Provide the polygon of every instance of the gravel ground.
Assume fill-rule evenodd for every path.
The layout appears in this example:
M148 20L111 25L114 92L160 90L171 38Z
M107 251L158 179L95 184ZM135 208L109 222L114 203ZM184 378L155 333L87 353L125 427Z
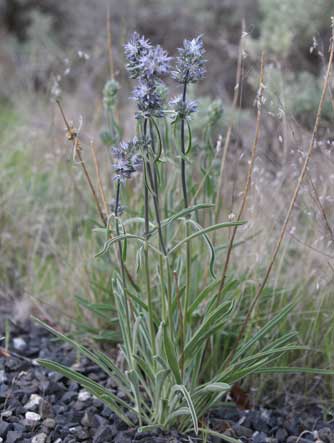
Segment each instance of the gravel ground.
M33 363L37 357L52 359L73 367L117 392L116 388L101 370L86 359L82 359L78 363L78 355L68 345L55 342L45 330L29 322L22 326L17 326L13 328L9 350L11 357L0 356L0 442L13 443L103 443L114 442L118 443L147 442L164 443L199 442L200 438L183 436L174 431L167 433L158 430L154 433L139 433L134 429L130 429L117 418L110 409L94 398L76 383L70 381L58 374L49 371ZM243 411L230 406L211 412L208 422L211 428L240 440L245 443L334 443L334 421L326 422L323 418L323 413L320 407L314 406L309 410L300 406L300 411L296 414L296 408L284 407L275 409L259 408ZM222 440L215 437L208 441L217 443Z

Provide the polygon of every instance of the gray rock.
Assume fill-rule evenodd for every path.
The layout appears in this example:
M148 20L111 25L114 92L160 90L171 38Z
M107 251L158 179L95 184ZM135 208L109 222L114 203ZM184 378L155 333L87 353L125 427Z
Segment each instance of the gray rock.
M318 435L319 439L325 443L334 443L334 433L330 428L326 427L327 428L323 428L318 431Z
M132 437L127 435L126 434L121 432L121 433L118 434L114 440L110 440L110 441L114 441L114 443L132 443Z
M290 436L286 441L286 443L310 443L310 440L300 437L296 436L295 436Z
M63 395L62 399L61 399L63 403L67 404L72 402L77 397L77 393L75 392L68 391Z
M283 428L279 428L277 431L275 436L279 443L285 443L288 436L288 432Z
M47 435L44 433L40 433L36 435L32 438L31 443L45 443L47 438Z
M5 422L7 421L0 420L0 437L6 437L7 432L12 429L12 427L11 423Z
M237 423L232 426L232 427L238 437L245 437L249 438L253 435L253 431L250 429Z
M22 434L20 432L12 431L7 432L6 443L18 443L21 439L22 441Z
M263 432L262 431L260 432L257 431L253 434L252 438L252 442L255 443L266 443L267 441L267 435Z
M99 428L98 429L93 438L93 443L105 443L114 441L113 438L112 426L104 426ZM125 443L125 441L123 442L122 440L122 443Z

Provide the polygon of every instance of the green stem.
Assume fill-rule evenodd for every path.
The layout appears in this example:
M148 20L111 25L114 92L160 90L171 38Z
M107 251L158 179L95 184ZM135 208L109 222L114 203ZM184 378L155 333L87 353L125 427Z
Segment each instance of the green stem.
M126 278L125 267L123 259L123 255L122 244L120 240L118 243L118 250L119 258L121 269L123 287L125 298L126 321L127 325L129 340L131 336L130 318L129 309L129 300L127 290ZM120 195L120 187L121 183L119 179L117 180L116 195L115 207L116 225L116 235L118 236L120 235L118 215L119 215Z
M188 205L187 185L186 183L186 172L185 151L185 121L183 118L181 121L181 151L182 155L181 162L181 175L182 189L184 201L184 205L187 209ZM186 100L187 86L187 82L185 81L184 83L182 99L184 103Z
M152 188L154 192L153 199L158 230L160 248L166 259L165 261L167 274L167 302L169 317L170 331L173 337L172 307L171 298L170 275L169 262L168 264L167 251L163 236L160 214L158 178L157 164L154 161L153 165L148 164L148 174L150 178ZM164 264L161 257L160 262L160 270L161 286L162 294L166 293L165 292L164 283L165 280L164 275ZM153 123L154 122L150 121L150 134L152 146L153 153L155 153L155 142L153 130ZM165 298L162 301L163 317L166 321L166 311L167 313Z
M186 340L187 326L187 315L189 303L190 293L191 271L191 251L190 240L186 244L186 283L184 304L183 329L183 336ZM183 118L181 121L181 151L182 155L181 160L181 178L182 188L184 203L184 207L188 209L188 197L186 175L186 166L185 157L186 153L185 148L185 121ZM182 99L184 103L186 102L187 86L187 80L184 83ZM187 222L186 225L186 237L190 236L189 235L189 227Z
M150 283L149 262L148 240L149 236L149 193L148 188L146 183L144 183L144 209L145 229L144 236L146 241L144 248L144 260L145 274L147 294L147 298L149 319L149 323L151 339L152 352L154 356L156 352L155 343L155 332L153 316L153 305L151 287ZM147 120L145 120L144 125L144 137L146 137L147 127Z
M158 190L158 180L157 175L158 177L156 162L153 163L153 165L148 161L148 174L150 178L152 188L154 191L153 199L156 218L158 229L159 240L162 253L166 256L167 252L164 241L161 224L160 211L159 199ZM155 153L155 148L154 137L152 123L150 120L150 134L153 152Z

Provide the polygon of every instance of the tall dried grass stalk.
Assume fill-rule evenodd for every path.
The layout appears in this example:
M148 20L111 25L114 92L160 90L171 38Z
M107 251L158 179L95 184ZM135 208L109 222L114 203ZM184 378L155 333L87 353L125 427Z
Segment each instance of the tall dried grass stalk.
M320 100L316 116L315 122L307 152L298 180L289 205L287 213L271 258L264 277L250 306L237 339L231 352L227 359L227 363L231 361L238 346L246 330L253 311L266 285L272 270L282 243L286 233L288 224L294 207L302 184L305 177L314 147L316 137L320 122L321 115L326 97L332 67L334 51L334 27L332 24L332 33L330 42L329 57L326 73L324 81Z
M256 154L260 131L260 127L262 112L263 97L264 83L264 55L262 52L261 61L260 71L259 86L257 96L257 111L256 124L255 135L252 147L250 160L247 175L247 177L243 193L243 197L239 212L237 216L236 221L240 221L246 207L247 199L250 189ZM234 242L237 230L237 226L232 228L232 234L230 238L220 284L218 291L217 304L221 303L220 302L221 294L224 288L226 277L227 270L229 265Z

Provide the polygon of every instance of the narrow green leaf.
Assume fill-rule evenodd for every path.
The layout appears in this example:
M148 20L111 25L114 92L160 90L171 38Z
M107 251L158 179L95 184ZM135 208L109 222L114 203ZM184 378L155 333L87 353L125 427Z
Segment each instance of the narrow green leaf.
M176 382L180 384L182 383L182 380L178 363L178 361L175 350L175 347L171 341L167 330L167 327L165 325L164 330L164 347L169 366L174 375Z
M161 424L158 424L154 425L150 425L142 426L138 428L138 433L149 432L155 431L155 430L159 429L163 429L163 425Z
M190 317L203 301L208 299L209 296L213 297L214 293L214 290L219 286L220 282L221 281L215 281L210 284L210 285L203 289L190 306L188 310L188 316Z
M174 214L170 217L161 221L161 226L166 227L171 223L177 220L178 219L186 216L193 212L203 209L209 209L214 207L216 205L212 204L205 204L201 203L203 204L198 204L194 206L180 210L180 211Z
M253 337L241 346L234 356L232 361L234 362L242 355L248 350L264 336L285 318L293 308L296 305L293 303L291 303L286 306L263 327L256 333L255 333Z
M142 415L141 410L140 393L138 377L136 371L132 369L133 370L126 371L128 377L130 381L133 388L134 395L135 399L136 409L138 414L139 424L141 427L142 423Z
M203 236L204 241L208 247L210 258L209 268L212 278L216 279L215 270L214 272L215 260L215 251L212 243L209 237L205 232ZM197 223L193 220L189 219L185 222L191 224L198 231L200 231L204 229Z
M198 387L194 392L194 394L197 394L209 392L223 392L223 393L227 392L231 389L231 385L227 384L228 383L216 382L212 382L214 383L209 383L205 385L201 386Z
M179 417L182 416L191 416L191 412L189 408L189 407L184 406L177 409L170 413L167 418L167 422L169 423L173 422L174 419Z
M185 120L187 125L188 131L188 145L186 150L185 153L187 156L190 153L192 145L192 134L189 122L186 118Z
M154 394L155 398L155 402L157 405L161 397L164 384L167 378L171 371L169 370L171 369L161 369L155 376L155 392Z
M85 347L81 345L74 340L61 333L37 318L33 317L34 321L35 321L45 328L54 335L66 342L70 344L80 352L80 353L88 358L95 363L110 376L114 375L110 369L110 368L105 365L101 360L98 355L95 354L91 351Z
M178 391L182 393L185 399L187 404L190 411L190 415L191 415L194 427L195 434L198 435L198 420L197 416L193 402L189 393L184 385L174 385L172 389L172 392L176 392Z
M179 247L197 237L207 233L210 232L223 228L231 227L236 226L240 226L246 223L245 221L242 221L238 222L225 222L217 224L210 226L192 234L191 235L186 237L172 248L169 252L169 254L171 254L175 252Z
M70 379L78 383L88 390L87 391L109 405L114 412L129 426L133 426L132 421L126 416L122 410L119 405L134 412L137 412L132 408L124 401L120 399L114 394L109 390L103 387L94 381L78 372L71 369L61 364L47 360L41 359L36 360L40 365L45 367L53 371L60 373Z
M255 373L268 374L307 374L324 375L333 376L334 374L334 368L333 370L327 369L307 368L299 367L269 367L265 368L262 368L255 371Z
M162 150L162 141L160 131L158 126L154 119L155 118L150 118L150 123L151 121L155 129L158 136L159 143L158 144L158 149L154 159L154 162L160 161L159 160L161 156Z
M134 239L139 241L145 244L146 242L145 238L142 237L138 235L130 234L124 234L126 235L121 235L109 240L105 242L103 249L96 254L95 257L98 257L106 253L114 243L121 241L130 239ZM159 250L149 243L147 242L148 247L155 252L160 255L163 256L163 255Z
M132 217L134 218L130 218L123 221L123 225L125 226L132 223L138 223L143 224L145 223L145 219L142 217ZM155 229L156 228L155 224L150 221L149 220L149 224L151 229Z
M234 307L234 303L230 301L226 301L219 306L202 321L202 323L195 333L192 336L186 345L184 352L185 358L193 358L193 353L201 344L205 340L215 331L221 328L226 318L232 311Z

